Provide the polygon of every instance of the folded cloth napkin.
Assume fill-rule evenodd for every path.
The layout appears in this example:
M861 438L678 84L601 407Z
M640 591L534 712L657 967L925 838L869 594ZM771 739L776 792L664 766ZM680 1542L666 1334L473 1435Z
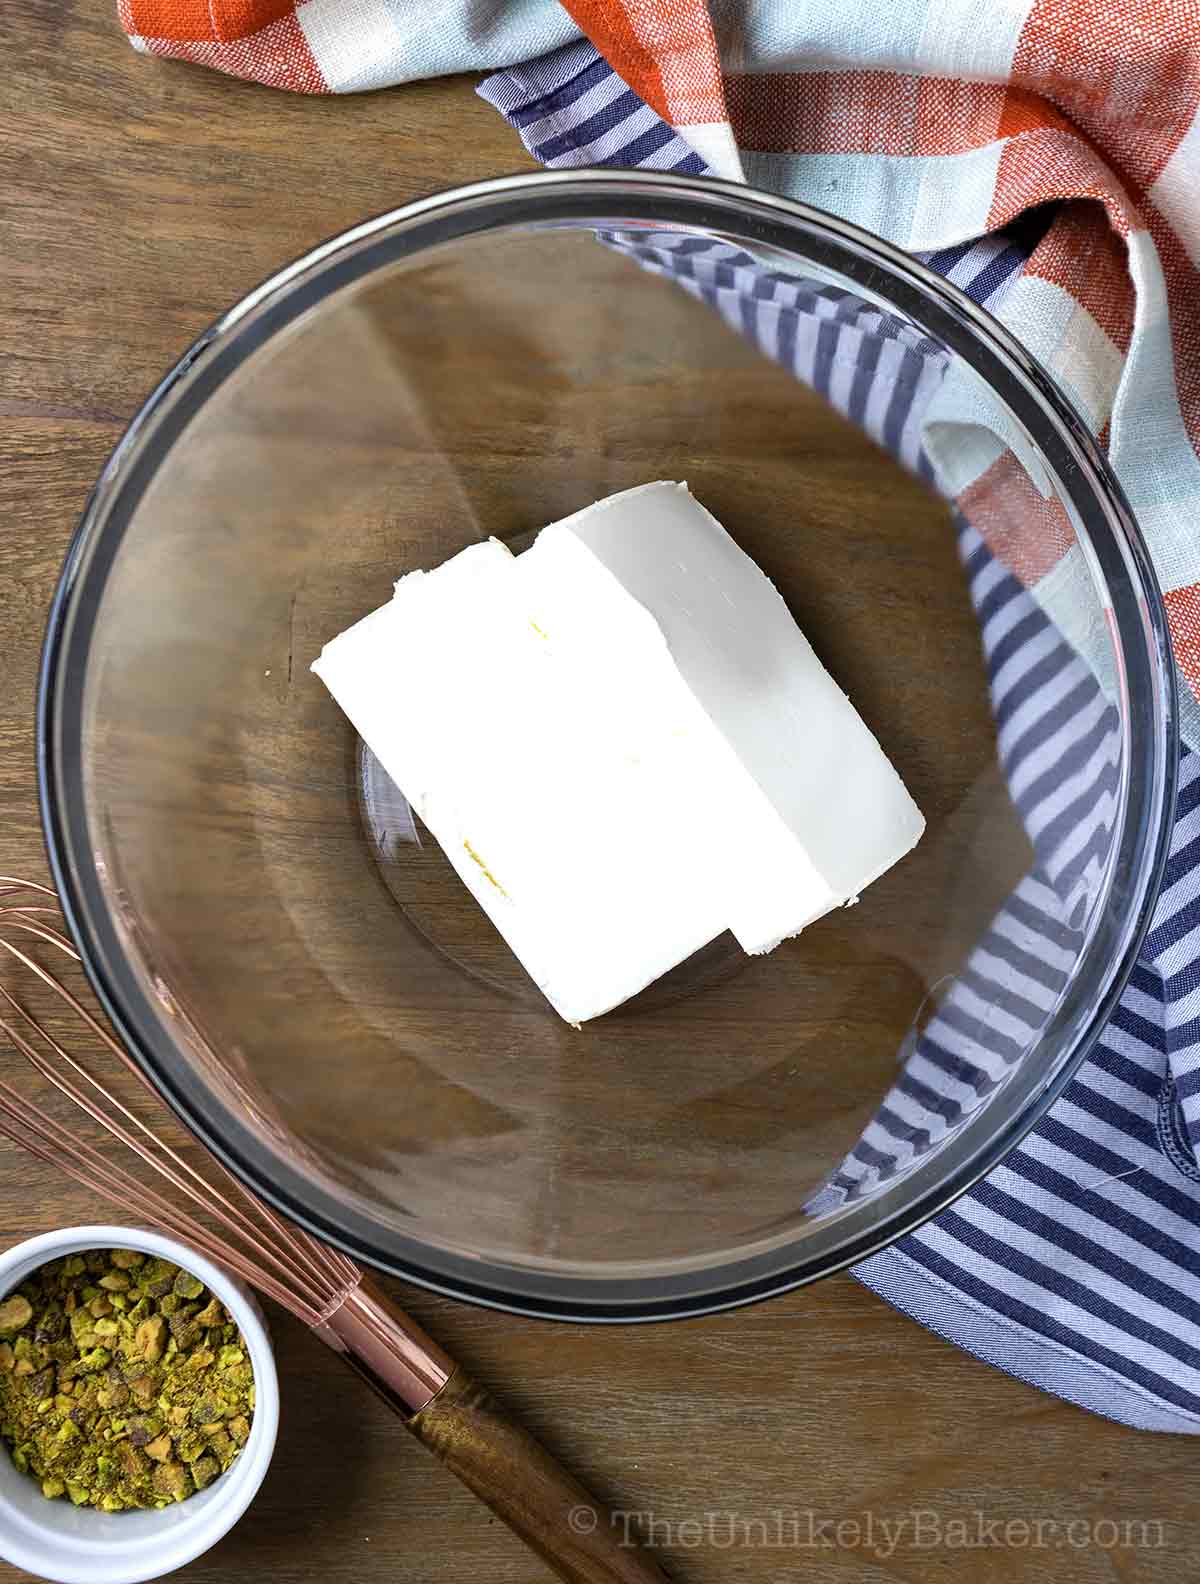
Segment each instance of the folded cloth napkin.
M1002 10L948 0L886 10L728 0L573 0L566 11L547 0L502 0L429 10L396 0L121 0L121 19L139 47L309 92L367 88L444 71L510 64L481 88L543 163L631 165L725 175L806 198L917 250L1005 320L1056 376L1107 447L1151 544L1166 595L1183 683L1185 739L1200 743L1200 554L1188 515L1200 488L1200 301L1195 278L1200 252L1200 41L1181 12L1116 0L1100 14L1075 0L1022 0ZM1061 1102L989 1178L924 1229L858 1267L856 1274L892 1302L981 1357L1065 1397L1142 1428L1200 1429L1200 884L1200 758L1185 749L1170 869L1144 955L1106 1032ZM988 481L1011 463L989 414L979 413L970 469L955 477L962 549L992 674L1002 759L1037 853L1037 866L996 920L971 971L1003 989L1013 1017L1053 995L1070 920L1061 903L1087 864L1089 832L1105 818L1114 731L1090 672L1055 633L1055 595L1078 552L1032 496L1024 525L993 521ZM789 346L836 335L860 364L849 411L909 465L930 472L946 372L923 349L817 295L795 312ZM960 1097L937 1074L937 1049L955 1040L953 1004L910 1053L900 1083L825 1192L849 1197L903 1168L932 1142ZM676 259L660 238L661 256L641 259L709 300L751 335L761 300L722 257ZM994 1082L1006 1056L1001 1037L970 1049L979 1082ZM1068 830L1046 816L1047 798L1069 785L1080 813ZM1073 732L1060 731L1054 702L1091 689ZM796 372L822 388L819 359L794 352ZM1054 199L1058 207L1015 227L1020 214Z

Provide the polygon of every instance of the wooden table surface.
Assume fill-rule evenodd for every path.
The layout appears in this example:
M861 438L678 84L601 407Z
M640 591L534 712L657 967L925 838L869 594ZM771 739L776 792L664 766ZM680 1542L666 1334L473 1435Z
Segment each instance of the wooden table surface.
M964 1567L978 1580L1174 1580L1200 1565L1194 1446L1187 1438L1136 1434L1053 1399L968 1358L843 1277L750 1310L695 1322L626 1330L539 1323L473 1309L409 1290L403 1299L428 1328L602 1494L650 1528L681 1581L930 1580ZM0 139L0 871L45 876L34 787L33 688L43 622L60 559L91 482L146 390L215 314L277 265L355 220L428 190L528 165L516 139L463 79L338 100L304 100L236 83L199 69L141 58L128 49L104 0L5 0ZM547 1576L494 1519L443 1473L298 1323L273 1314L283 1390L282 1438L263 1492L236 1532L186 1572L200 1584L266 1579L532 1581ZM7 1242L96 1214L94 1202L0 1146L0 1240ZM0 1581L23 1577L0 1563Z

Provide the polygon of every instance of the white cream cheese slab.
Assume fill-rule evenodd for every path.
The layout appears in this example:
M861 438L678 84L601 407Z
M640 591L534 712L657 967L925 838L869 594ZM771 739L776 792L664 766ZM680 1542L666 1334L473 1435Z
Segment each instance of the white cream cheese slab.
M566 1020L579 1024L620 1004L728 928L747 951L762 952L857 894L917 843L925 823L882 749L823 667L771 583L682 484L654 483L612 497L543 530L531 548L516 558L497 540L472 546L433 571L402 577L392 601L329 643L313 666L544 994Z

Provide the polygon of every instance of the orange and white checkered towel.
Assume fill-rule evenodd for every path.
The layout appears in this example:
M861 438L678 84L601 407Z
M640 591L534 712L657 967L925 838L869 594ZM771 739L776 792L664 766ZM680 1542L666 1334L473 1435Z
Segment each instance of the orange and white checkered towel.
M586 35L646 106L678 130L714 172L807 199L913 250L944 248L995 229L1047 200L1066 201L1004 302L1001 315L1056 377L1104 443L1150 545L1167 603L1182 679L1184 736L1200 742L1200 0L1008 0L892 0L887 6L788 0L424 0L118 0L121 20L140 50L203 63L268 84L308 92L351 92L443 73L519 64ZM1080 549L1051 504L1028 492L1029 523L1013 525L1010 454L952 482L969 516L1054 615L1056 587L1069 584ZM1007 519L988 522L992 503L1002 503Z

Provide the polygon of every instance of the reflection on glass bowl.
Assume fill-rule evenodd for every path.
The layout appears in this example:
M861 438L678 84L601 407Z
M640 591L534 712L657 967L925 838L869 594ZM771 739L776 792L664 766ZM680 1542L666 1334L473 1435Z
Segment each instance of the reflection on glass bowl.
M40 723L46 826L63 897L97 985L126 1039L175 1106L243 1175L298 1218L368 1259L450 1292L532 1312L618 1320L737 1304L827 1272L898 1236L960 1192L1031 1127L1083 1057L1135 956L1161 866L1173 774L1173 697L1161 609L1140 539L1104 462L1051 384L986 315L901 253L830 217L744 189L653 174L511 178L436 197L366 224L297 263L229 313L154 394L96 488L60 590L47 647ZM544 1003L308 669L323 643L389 596L394 579L493 534L519 548L538 527L617 490L658 478L684 479L777 585L818 653L880 739L929 821L921 846L862 899L760 959L722 939L617 1012L575 1031ZM1073 552L1053 609L1022 585L1020 547L1046 528ZM965 523L928 481L957 493L985 449ZM936 434L916 404L937 398Z

